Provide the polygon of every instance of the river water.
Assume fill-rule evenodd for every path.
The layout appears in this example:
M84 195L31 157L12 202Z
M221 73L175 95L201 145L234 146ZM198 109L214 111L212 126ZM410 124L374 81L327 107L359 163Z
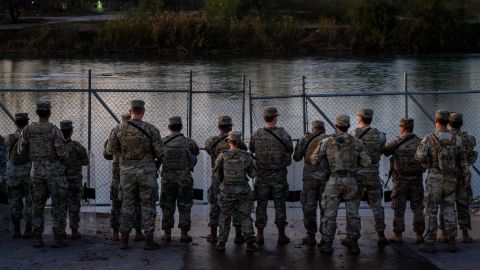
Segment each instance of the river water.
M301 93L303 75L307 93L400 92L405 90L404 72L408 74L408 91L480 90L480 54L416 56L374 56L337 53L314 56L245 57L218 55L149 57L145 56L126 56L87 58L3 56L0 60L0 88L51 89L86 89L88 84L88 70L92 70L92 88L97 89L188 89L189 71L193 71L193 91L242 90L242 76L251 81L253 95L280 95ZM72 93L63 91L56 93L36 93L0 92L0 100L13 113L25 110L33 116L35 100L48 97L53 103L53 123L69 117L76 125L74 137L86 145L88 136L88 97L86 93ZM397 134L398 119L405 115L405 102L402 96L385 96L381 97L329 97L311 99L332 122L337 114L346 113L352 116L352 125L357 126L353 119L355 110L359 107L366 106L374 108L376 113L374 124L386 132L389 139ZM166 124L168 116L179 115L187 119L188 94L182 93L114 93L98 92L100 99L117 115L126 112L129 100L139 98L146 100L147 104L146 120L158 126L163 135L167 134ZM227 114L232 115L236 129L241 129L242 117L242 95L238 93L226 94L196 94L193 98L192 137L202 146L206 137L216 133L215 120L219 115ZM116 123L98 99L94 97L92 103L92 175L90 183L98 188L98 203L109 203L108 186L110 179L110 164L102 159L101 150L110 130ZM424 95L415 97L429 116L438 108L464 112L466 120L465 128L472 133L480 132L478 94L458 95ZM301 137L303 132L302 99L253 100L252 125L254 129L261 125L261 109L271 105L279 107L281 115L280 124L288 130L294 139ZM411 99L408 104L410 116L417 120L417 133L421 136L432 130L431 121ZM208 158L203 152L194 175L196 187L206 189L209 184L210 171ZM300 189L302 164L291 166L289 179L292 189ZM1 134L11 132L13 128L5 113L0 112ZM316 119L327 120L309 103L307 117L309 121ZM248 105L246 105L245 130L247 140L250 130ZM480 180L476 176L475 193L480 194ZM382 175L388 170L387 162L382 162ZM328 132L334 131L329 127Z

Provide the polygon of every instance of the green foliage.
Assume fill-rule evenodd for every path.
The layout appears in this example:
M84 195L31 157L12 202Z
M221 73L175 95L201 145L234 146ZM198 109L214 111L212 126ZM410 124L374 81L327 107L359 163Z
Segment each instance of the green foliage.
M165 0L140 0L139 3L139 10L145 12L158 12L163 10L165 6Z
M250 14L251 11L255 9L256 5L255 4L256 0L205 0L205 7L208 15L212 17L221 17L225 18L234 17L242 17L246 15Z

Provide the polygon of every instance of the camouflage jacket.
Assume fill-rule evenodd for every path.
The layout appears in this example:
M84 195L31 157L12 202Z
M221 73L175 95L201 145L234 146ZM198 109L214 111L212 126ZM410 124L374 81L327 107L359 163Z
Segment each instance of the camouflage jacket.
M68 158L64 161L66 176L73 176L78 175L82 173L82 166L89 166L89 159L88 154L86 148L79 142L70 139L65 141L65 145L68 152Z
M251 192L251 188L249 185L247 176L254 178L257 173L254 159L250 156L248 152L240 150L225 150L217 158L213 171L214 177L220 184L220 189L223 194L242 194Z
M308 133L301 138L296 145L295 150L293 155L293 159L298 162L304 158L304 164L303 175L304 179L309 178L327 180L328 164L327 160L322 160L319 165L312 165L310 158L313 152L322 141L322 140L330 136L328 135L317 132L315 133Z
M221 133L217 136L212 136L206 139L205 142L205 148L206 152L210 155L211 159L211 167L213 168L215 164L215 161L222 151L230 149L229 148L227 134L228 133ZM246 145L243 142L242 145L240 149L246 151L248 150Z
M199 154L199 147L195 141L186 137L181 133L177 132L174 132L163 139L164 144L161 158L162 168L161 174L162 178L167 178L171 179L180 178L191 177L191 173L196 163L196 158Z
M9 177L25 177L30 174L31 166L31 161L24 157L19 157L17 151L18 153L18 143L22 130L17 130L13 133L8 135L6 142L6 148L9 152L8 171ZM16 157L23 160L18 160L15 162L14 160Z
M394 179L398 179L412 177L417 177L421 176L423 172L423 168L421 164L415 159L415 154L417 149L420 144L421 140L420 138L413 134L408 136L399 136L392 140L386 143L384 149L384 153L387 157L392 155L390 165L392 166L390 169L393 175L391 175Z
M356 128L354 132L355 137L361 140L367 151L371 160L371 166L368 168L377 170L379 167L379 163L381 156L383 152L383 148L386 142L386 137L384 133L375 128L368 127L366 128ZM364 170L366 169L361 169Z
M470 165L474 164L476 161L478 156L478 152L474 150L476 146L476 141L475 137L471 135L467 132L465 131L461 131L456 129L452 129L451 132L462 138L462 141L466 155L467 161Z

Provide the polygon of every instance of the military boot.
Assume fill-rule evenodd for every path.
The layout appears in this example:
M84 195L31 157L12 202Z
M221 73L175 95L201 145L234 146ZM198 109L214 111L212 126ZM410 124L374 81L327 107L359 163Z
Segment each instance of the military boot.
M120 239L119 233L118 229L113 229L111 240L114 241L119 241Z
M128 249L129 235L127 234L123 234L122 232L121 236L120 249Z
M192 238L189 234L188 236L188 230L186 229L181 229L181 236L180 241L183 242L192 242L193 239Z
M385 236L384 232L382 231L383 232L378 232L378 240L377 245L380 246L384 246L388 244L388 241L386 237Z
M161 240L168 242L171 242L171 229L165 229L164 232L165 233L161 236Z
M160 244L156 243L153 238L153 232L149 232L147 233L146 233L144 249L147 250L152 250L159 249L161 247Z
M248 243L247 241L247 246L246 251L249 252L254 252L258 250L258 248L254 241L249 241Z
M402 234L400 233L394 233L394 236L390 238L390 242L393 243L403 243L403 241Z
M255 239L256 243L260 245L263 245L264 243L264 238L263 229L258 229L257 232Z
M69 244L67 238L66 240L66 235L54 235L54 241L51 245L52 248L60 248L67 247Z
M42 235L35 235L37 234L33 235L33 247L35 248L39 248L44 246L44 244L43 240Z
M213 242L213 243L218 241L217 234L217 227L211 227L211 233L206 237L208 238L206 238L208 242Z
M279 229L279 234L277 240L277 245L285 245L289 243L290 241L290 240L285 234L285 228L281 228L283 229Z
M457 252L456 242L455 241L455 237L451 236L453 237L449 237L448 242L448 246L447 248L448 252Z
M236 228L236 233L234 243L238 244L242 244L245 243L245 239L242 233L241 227L239 226L237 227Z
M31 220L30 222L26 222L26 225L23 236L24 239L31 239L33 235L32 234L32 225Z
M312 246L316 245L316 241L315 236L314 234L308 233L302 240L302 244L304 245L308 245Z
M445 230L442 230L442 232L440 236L441 237L437 237L437 242L444 243L448 243L448 235L447 235Z
M138 229L134 230L136 231L135 238L134 236L134 241L143 241L145 240L145 236L140 229L136 230Z
M473 241L473 239L469 234L467 229L463 229L462 232L462 242L465 243L472 243Z
M360 250L358 244L358 240L352 238L348 247L348 250L350 254L355 255L359 254L360 252Z
M221 251L225 251L225 243L223 242L218 242L216 246L216 250Z
M333 250L332 242L326 241L321 245L320 244L319 250L320 252L328 254L332 254L334 249Z
M17 239L21 238L22 234L21 236L21 228L20 221L13 221L13 233L12 237L13 239Z
M347 236L342 239L341 238L340 244L341 242L341 245L349 247L347 246L350 246L352 240L350 236L347 235Z
M420 244L424 242L424 238L422 233L416 233L416 244Z
M72 229L72 232L70 236L70 239L81 239L81 235L78 230L79 229Z
M436 251L436 250L435 246L433 242L426 242L424 243L419 247L420 251L426 252L429 253L435 253Z

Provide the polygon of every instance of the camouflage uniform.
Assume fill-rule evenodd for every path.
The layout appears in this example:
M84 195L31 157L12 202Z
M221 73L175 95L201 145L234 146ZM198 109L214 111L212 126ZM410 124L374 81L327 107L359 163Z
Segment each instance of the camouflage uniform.
M7 189L8 191L7 184L7 178L8 180L7 173L7 161L8 157L7 150L5 146L5 141L4 137L0 135L0 196L4 196L6 197L1 199L7 199Z
M64 160L65 172L65 176L68 184L67 203L67 208L69 216L69 224L73 232L79 230L81 201L83 193L83 188L82 181L83 177L82 172L82 166L89 166L89 157L86 149L80 142L72 140L69 137L65 142L65 147L69 157ZM65 120L60 123L60 128L63 130L73 129L72 121L68 120Z
M317 231L317 207L320 206L320 214L322 218L324 214L324 210L321 204L321 200L328 177L327 161L323 159L319 166L313 165L310 160L311 155L324 138L330 136L318 131L317 132L307 133L304 137L300 139L295 148L293 159L298 162L304 158L303 181L303 189L301 195L301 200L304 219L304 225L308 235L314 235ZM320 121L314 121L312 124L312 128L317 128L324 127L324 123Z
M218 202L218 198L220 193L219 184L214 178L214 174L212 173L211 184L208 190L208 201L210 205L209 223L208 226L211 227L218 227L218 221L220 213L220 208ZM217 136L213 136L206 139L205 144L205 148L207 152L211 158L211 166L213 170L216 160L222 151L227 150L229 147L227 140L228 133L221 133ZM239 213L233 208L232 217L233 226L237 227L241 227L241 222ZM226 116L219 117L218 124L221 125L232 125L232 121L230 117ZM243 150L247 150L245 143L243 146Z
M391 157L391 169L393 179L392 202L391 206L394 210L393 230L395 234L401 235L405 230L405 220L404 220L407 201L410 200L410 206L414 214L413 223L414 232L418 234L423 234L425 227L425 222L423 214L424 207L423 203L424 193L422 173L423 169L420 163L415 160L415 153L422 140L413 134L406 136L399 136L385 144L384 154ZM399 124L404 127L409 126L413 127L413 119L403 118Z
M416 158L428 171L425 190L425 213L426 225L425 242L431 244L436 240L437 226L437 213L439 205L443 205L444 209L443 221L446 234L453 239L456 233L456 226L455 201L456 197L457 177L458 172L469 177L467 161L461 138L447 131L443 132L438 131L433 134L424 137L416 153ZM448 112L442 111L437 111L436 116L439 119L448 119Z
M31 227L32 217L32 200L30 191L31 181L30 177L31 163L29 159L25 156L18 156L18 141L22 131L21 129L17 129L14 133L7 135L6 148L9 152L8 171L8 186L12 220L14 223L19 222L24 217L27 227ZM15 119L24 119L28 121L28 114L24 113L15 114Z
M65 177L65 168L62 163L68 156L65 146L63 135L58 127L51 123L42 121L32 123L23 129L18 144L18 153L20 156L28 154L32 164L32 169L30 174L32 183L31 187L32 203L32 227L34 236L34 240L40 238L44 230L44 214L45 204L49 196L51 197L53 214L53 225L52 229L56 240L62 241L65 237L66 217L66 206L67 184ZM51 104L47 101L38 101L36 109L49 110Z
M249 148L251 152L255 154L257 169L257 176L255 180L254 191L257 202L255 227L263 231L268 219L267 212L267 207L270 193L272 194L275 208L275 223L278 229L283 229L287 226L286 207L286 201L289 191L289 186L287 180L287 168L291 163L291 156L293 152L293 147L290 136L282 127L276 127L272 128L261 128L254 132L250 139ZM268 114L271 116L278 115L276 108L266 108L263 115ZM282 140L281 142L268 131L272 132Z
M384 133L374 128L366 127L368 128L356 128L354 133L356 138L360 139L363 143L368 153L371 160L371 167L358 169L358 178L360 186L360 194L367 193L368 197L368 203L373 212L375 223L375 230L381 234L386 228L385 221L384 209L382 205L383 190L379 173L379 163L384 146L386 142L386 138ZM374 112L370 109L361 109L357 112L357 116L368 118L372 118Z
M147 238L153 234L155 227L156 209L155 205L158 200L158 194L157 171L155 159L161 159L163 145L159 130L153 125L143 121L134 119L119 125L112 130L107 145L107 155L120 155L120 181L121 191L119 197L122 202L122 209L120 225L120 231L122 235L122 243L125 238L128 244L128 236L136 224L136 205L140 200L142 212L142 225L143 229L147 234ZM131 102L131 108L144 108L144 102L139 100L135 100ZM140 127L145 133L141 132Z
M359 166L368 168L371 164L368 154L362 142L351 135L337 129L336 133L325 139L316 148L311 158L313 165L317 165L323 160L327 160L330 171L330 176L326 186L322 201L322 205L325 210L324 216L321 220L321 224L322 242L331 246L335 236L337 213L340 202L344 199L346 207L347 223L346 229L348 237L355 241L360 238L361 223L359 213L359 207L360 201L358 189L358 182L356 177ZM348 127L350 120L349 116L345 115L339 115L336 120L337 127Z
M193 203L193 183L192 172L195 165L196 158L199 154L199 148L195 141L185 137L181 132L173 132L164 139L164 149L162 159L162 169L161 174L162 180L161 184L160 205L162 209L162 230L168 230L174 227L174 217L176 205L178 207L179 215L179 219L178 228L189 231L191 227L191 210ZM181 117L173 117L169 119L169 125L176 124L181 125Z
M256 171L253 158L247 152L237 149L233 150L224 150L218 157L213 172L220 183L220 196L219 203L221 208L220 213L220 222L219 243L225 243L228 239L230 228L231 218L234 208L239 213L241 218L242 232L248 242L254 242L254 234L251 213L253 206L253 193L249 184L247 176L251 177L255 177ZM232 140L241 140L241 132L230 132L228 137Z

